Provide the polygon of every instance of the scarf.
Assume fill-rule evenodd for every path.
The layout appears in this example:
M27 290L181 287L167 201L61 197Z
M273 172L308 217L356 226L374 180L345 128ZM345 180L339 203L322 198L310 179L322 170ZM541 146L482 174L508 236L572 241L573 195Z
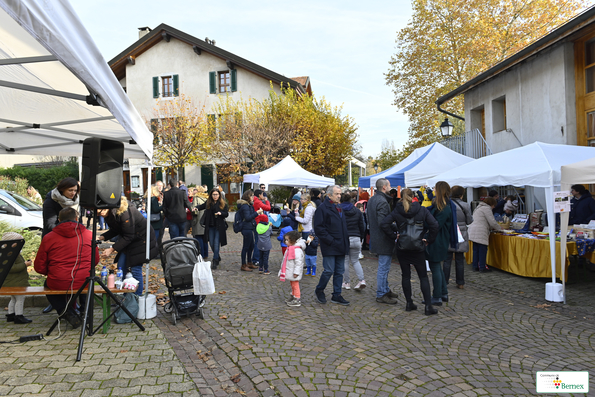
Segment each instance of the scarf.
M311 201L307 201L299 212L299 216L303 219L304 217L305 211L308 206L312 204ZM298 223L298 232L302 233L304 230L303 224L302 223Z
M62 208L72 208L76 210L78 210L79 201L79 197L77 195L76 200L74 200L70 199L60 193L57 188L56 188L51 191L51 198L56 202L61 205Z
M291 260L295 259L295 249L300 247L293 245L295 246L288 246L284 256L282 266L279 274L280 278L280 281L285 281L286 277L286 268L287 260Z

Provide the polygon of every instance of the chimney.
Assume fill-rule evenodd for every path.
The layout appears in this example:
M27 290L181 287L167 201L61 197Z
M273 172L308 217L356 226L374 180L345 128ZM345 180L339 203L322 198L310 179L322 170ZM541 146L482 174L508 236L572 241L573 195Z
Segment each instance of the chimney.
M151 29L148 27L140 27L142 28L138 28L139 32L139 39L143 37L147 34L151 32Z

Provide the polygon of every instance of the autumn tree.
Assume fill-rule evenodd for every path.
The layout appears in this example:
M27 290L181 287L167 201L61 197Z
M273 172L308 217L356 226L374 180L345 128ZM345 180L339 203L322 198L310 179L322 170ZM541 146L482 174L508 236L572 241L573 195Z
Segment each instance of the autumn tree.
M585 5L585 1L579 0L412 0L413 16L405 28L397 32L396 53L391 57L389 70L385 75L387 85L392 86L395 97L394 105L409 117L410 124L408 141L398 153L398 158L403 159L416 148L424 146L440 139L438 129L445 116L437 110L435 100L466 82L476 75L510 56L572 17ZM441 107L446 110L461 116L464 112L463 96L457 96ZM464 122L449 118L455 125L455 134L462 133L464 129Z
M341 173L347 162L356 152L357 129L350 117L341 115L341 108L333 107L323 99L319 100L309 95L299 96L293 89L283 89L281 94L270 89L269 97L262 101L250 100L233 100L229 97L222 97L215 106L214 111L217 115L213 123L213 130L217 132L218 138L217 142L218 172L227 181L238 181L241 173L255 173L269 168L290 154L302 167L311 172L324 175L336 175Z
M215 136L208 127L208 122L205 112L204 105L196 104L191 98L182 95L171 99L158 101L151 114L150 127L154 135L154 154L153 158L156 165L164 167L168 173L172 171L178 172L182 167L192 165L199 165L203 162L209 160L214 148L212 144Z

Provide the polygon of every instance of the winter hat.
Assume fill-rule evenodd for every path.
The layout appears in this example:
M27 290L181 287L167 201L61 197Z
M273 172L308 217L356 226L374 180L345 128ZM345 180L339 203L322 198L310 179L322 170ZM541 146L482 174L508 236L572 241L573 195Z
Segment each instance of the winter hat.
M3 234L2 239L3 241L10 240L20 240L25 238L21 235L15 232L7 232Z
M295 194L292 199L295 200L296 200L300 201L301 197L300 195L296 194Z
M267 223L268 225L269 220L267 215L265 214L260 214L262 215L258 215L255 220L256 220L257 223Z

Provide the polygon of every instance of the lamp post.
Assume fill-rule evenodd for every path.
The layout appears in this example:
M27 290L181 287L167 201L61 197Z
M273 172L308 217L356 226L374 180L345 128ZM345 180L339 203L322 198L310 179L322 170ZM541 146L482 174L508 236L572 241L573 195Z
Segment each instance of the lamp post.
M448 119L449 118L445 118L444 122L440 125L441 135L445 138L451 137L454 126Z

